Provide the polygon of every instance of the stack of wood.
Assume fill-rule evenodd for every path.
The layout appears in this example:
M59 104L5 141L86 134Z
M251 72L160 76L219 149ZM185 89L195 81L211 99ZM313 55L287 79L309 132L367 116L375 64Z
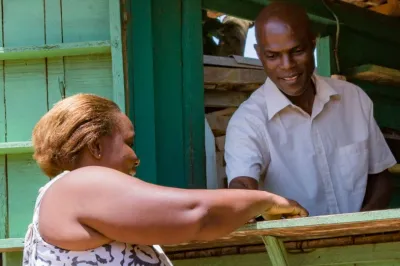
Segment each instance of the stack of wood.
M225 169L224 150L226 130L230 119L232 115L237 109L241 103L247 99L253 91L259 87L265 82L266 76L260 61L256 59L245 58L240 56L226 57L204 56L204 76L205 98L205 111L207 121L213 133L215 140L217 171L217 182L220 188L227 188L227 182Z

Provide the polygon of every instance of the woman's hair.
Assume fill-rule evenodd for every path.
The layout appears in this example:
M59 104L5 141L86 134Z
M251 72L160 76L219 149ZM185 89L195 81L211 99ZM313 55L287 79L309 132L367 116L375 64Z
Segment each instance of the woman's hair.
M32 139L34 150L33 156L44 173L51 178L66 170L70 169L76 161L81 151L84 147L93 143L103 136L111 134L116 125L115 114L120 111L119 107L111 100L98 96L90 94L77 94L60 101L48 112L43 116L35 126L33 130Z

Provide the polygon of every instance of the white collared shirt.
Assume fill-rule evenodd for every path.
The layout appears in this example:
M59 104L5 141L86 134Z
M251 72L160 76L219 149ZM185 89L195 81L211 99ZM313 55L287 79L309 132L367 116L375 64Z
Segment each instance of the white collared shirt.
M309 211L310 216L354 212L360 211L365 193L368 174L377 174L396 164L395 160L373 116L373 103L362 89L348 82L314 75L313 79L316 86L316 93L311 116L290 102L269 78L268 80L245 101L233 115L227 129L225 148L226 171L228 183L235 177L246 176L256 179L262 189L297 201Z

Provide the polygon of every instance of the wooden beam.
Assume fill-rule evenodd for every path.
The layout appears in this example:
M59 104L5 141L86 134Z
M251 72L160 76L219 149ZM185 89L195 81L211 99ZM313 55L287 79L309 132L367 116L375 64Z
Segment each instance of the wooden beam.
M20 154L29 153L33 152L32 142L28 141L26 142L10 142L0 143L0 155L9 154Z
M209 90L205 91L204 100L204 105L207 107L237 107L247 99L250 95L251 94L245 92L225 91L207 91Z
M0 60L8 60L29 59L46 58L55 57L72 56L85 55L105 53L111 53L111 48L110 41L94 41L88 42L67 43L48 45L33 46L19 47L0 47Z
M381 66L366 64L368 65L362 65L348 70L345 74L349 79L355 79L368 81L376 83L395 85L400 85L400 70L394 69L389 68Z
M210 127L214 134L215 135L219 136L220 135L225 135L226 133L226 129L228 125L230 118L229 116L219 116L213 115L212 113L206 115L206 118L208 122Z
M263 236L263 240L272 264L272 266L289 266L288 260L285 248L282 241L274 237L268 236L264 237Z
M289 239L302 239L335 237L347 235L354 235L400 231L400 209L392 209L390 210L364 212L345 214L330 215L310 217L295 219L279 220L262 222L247 225L231 234L233 236L267 235L283 237Z
M220 67L204 66L204 84L232 84L236 85L255 84L263 84L267 78L264 70L251 69L245 68L228 68Z
M7 252L9 252L22 251L24 246L24 239L22 238L7 238L5 239L0 239L0 253Z
M223 56L216 56L204 55L203 58L203 64L209 66L216 66L229 67L240 68L259 69L263 70L263 67L260 60L259 59L242 57L240 56L225 57Z
M115 103L117 103L121 110L125 113L127 112L125 105L125 87L124 68L122 46L121 15L121 11L120 0L116 1L109 1L109 13L110 25L111 47L112 64L113 86L113 99Z
M205 155L205 127L203 73L203 65L200 63L203 58L202 39L202 23L201 0L192 0L190 1L181 1L182 9L182 67L182 94L183 122L183 128L184 134L183 143L185 180L188 188L206 188Z
M327 1L331 9L339 19L342 30L350 29L368 36L372 36L385 42L400 43L400 34L394 34L400 27L400 21L392 17L380 15L367 9L360 8L354 5L340 1ZM225 12L229 14L251 20L255 19L259 11L265 6L271 3L274 0L203 0L203 7L206 8ZM309 16L315 25L335 25L336 22L331 13L325 6L323 1L307 0L290 0L290 2L296 3L306 8Z

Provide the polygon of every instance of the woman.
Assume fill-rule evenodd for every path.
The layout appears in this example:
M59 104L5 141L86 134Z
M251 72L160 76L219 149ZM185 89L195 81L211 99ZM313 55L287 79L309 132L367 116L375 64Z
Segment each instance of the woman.
M134 137L133 125L126 115L122 113L114 102L98 96L87 94L79 94L60 101L46 114L42 117L33 130L34 157L41 169L51 180L39 192L34 212L33 221L26 234L23 265L172 265L159 246L153 244L173 244L195 240L211 240L226 235L259 214L282 215L289 217L308 216L307 211L293 201L262 191L230 190L189 190L165 187L147 183L133 177L139 162L138 158L132 148Z

